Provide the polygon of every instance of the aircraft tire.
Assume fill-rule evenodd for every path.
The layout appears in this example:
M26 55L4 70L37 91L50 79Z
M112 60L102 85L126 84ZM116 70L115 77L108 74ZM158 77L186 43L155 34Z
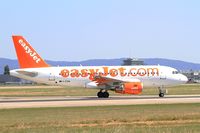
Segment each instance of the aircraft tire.
M164 97L164 93L161 93L160 92L159 97Z
M104 99L105 98L109 98L109 94L106 90L103 94Z
M101 91L100 90L97 94L98 98L103 98L104 97L104 93Z

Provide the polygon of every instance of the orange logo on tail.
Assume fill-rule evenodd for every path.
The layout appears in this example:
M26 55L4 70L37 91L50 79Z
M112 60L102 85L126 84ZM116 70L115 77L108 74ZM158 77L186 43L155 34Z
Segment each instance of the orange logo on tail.
M49 67L49 66L37 53L30 45L22 36L12 36L15 47L18 59L18 61L21 69L22 68L34 68L45 67Z
M32 51L29 47L30 46L27 46L25 42L24 43L22 39L20 39L19 41L19 45L20 43L22 47L23 47L27 54L29 54L33 59L33 61L34 59L36 63L40 63L38 62L42 60L37 56L35 52Z

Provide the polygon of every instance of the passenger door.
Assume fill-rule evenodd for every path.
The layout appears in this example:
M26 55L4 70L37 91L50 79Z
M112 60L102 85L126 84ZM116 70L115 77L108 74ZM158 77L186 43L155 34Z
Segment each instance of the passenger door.
M161 71L160 78L162 80L166 80L166 75L162 72Z
M55 75L52 73L50 73L49 77L49 81L55 81Z

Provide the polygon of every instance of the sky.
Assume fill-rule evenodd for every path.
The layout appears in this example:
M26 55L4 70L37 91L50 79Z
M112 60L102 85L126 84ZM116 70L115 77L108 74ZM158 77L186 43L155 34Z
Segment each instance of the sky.
M0 57L5 58L16 59L15 49L11 37L13 35L23 35L27 40L44 59L59 61L79 61L91 59L110 59L127 57L144 58L162 58L173 59L192 62L196 63L200 63L200 6L200 0L5 0L0 2Z

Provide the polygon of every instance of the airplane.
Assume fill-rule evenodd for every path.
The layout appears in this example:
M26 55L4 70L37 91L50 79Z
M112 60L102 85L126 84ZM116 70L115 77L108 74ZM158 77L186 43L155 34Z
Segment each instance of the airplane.
M19 65L20 69L11 70L10 73L13 76L24 79L39 83L42 83L50 85L57 85L65 87L67 86L71 86L100 89L97 94L98 98L108 98L109 96L108 91L115 91L116 93L136 95L142 93L143 88L153 87L158 88L159 92L159 97L163 97L166 93L166 87L179 85L187 82L188 81L187 77L182 74L177 70L171 67L166 66L154 65L125 66L75 66L71 67L67 66L61 67L54 67L46 63L40 56L22 36L13 35L12 37L14 44L18 60Z

